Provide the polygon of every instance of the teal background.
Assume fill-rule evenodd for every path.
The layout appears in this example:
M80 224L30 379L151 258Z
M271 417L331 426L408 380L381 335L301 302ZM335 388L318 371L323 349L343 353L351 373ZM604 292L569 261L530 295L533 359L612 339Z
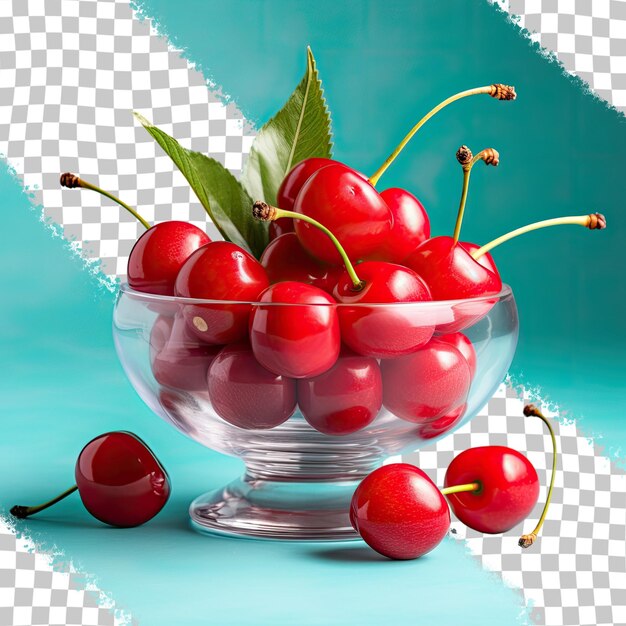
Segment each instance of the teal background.
M599 234L572 227L535 233L499 249L496 256L502 275L514 288L520 310L522 336L511 373L569 410L586 433L603 435L614 453L625 446L626 429L621 421L626 369L625 291L621 242L624 224L622 160L626 129L624 118L587 94L545 59L487 2L388 2L184 1L150 0L141 6L226 93L233 94L244 114L260 124L279 108L303 74L306 43L313 47L334 121L337 158L372 173L419 116L449 94L476 85L505 82L516 85L520 97L513 103L498 103L484 96L455 104L429 123L381 180L381 187L401 185L418 194L430 212L435 234L451 232L460 189L460 173L453 154L462 142L477 150L491 145L501 151L501 165L496 169L479 167L473 177L463 237L480 243L527 222L553 216L602 210L610 227ZM387 562L359 545L291 545L201 537L187 528L186 511L190 499L238 474L240 463L199 447L150 414L125 379L114 352L110 330L113 299L42 224L8 171L0 175L2 306L0 310L0 412L0 505L37 502L70 485L77 452L96 434L117 428L136 431L156 451L172 477L174 493L164 512L145 527L122 531L105 528L88 516L75 496L20 527L47 546L59 546L142 624L335 624L517 624L521 597L478 566L461 545L449 539L427 557L413 562Z

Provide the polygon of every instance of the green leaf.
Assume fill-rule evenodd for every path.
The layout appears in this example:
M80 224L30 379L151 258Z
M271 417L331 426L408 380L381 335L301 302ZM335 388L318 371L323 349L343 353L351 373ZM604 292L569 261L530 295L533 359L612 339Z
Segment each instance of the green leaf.
M268 242L267 225L254 219L251 212L253 201L237 180L221 163L201 153L192 151L182 147L177 141L135 111L134 115L165 152L174 162L186 179L223 237L249 251L258 258Z
M261 129L255 139L245 166L241 182L253 200L263 200L275 206L277 192L284 177L292 167L304 159L312 157L331 157L332 144L331 121L312 51L307 48L307 70L304 77L283 108L269 121Z

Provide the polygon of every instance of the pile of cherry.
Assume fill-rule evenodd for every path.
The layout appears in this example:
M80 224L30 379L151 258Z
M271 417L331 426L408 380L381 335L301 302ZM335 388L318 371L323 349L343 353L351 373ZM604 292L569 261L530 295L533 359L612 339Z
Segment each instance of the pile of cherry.
M464 145L456 154L463 171L463 186L453 236L430 237L429 217L418 199L406 190L394 188L378 192L375 185L418 128L443 107L468 95L487 94L499 100L514 100L516 90L504 85L492 85L459 93L438 105L418 123L370 179L346 165L327 158L305 158L287 173L277 193L277 208L257 200L249 217L270 222L268 244L259 259L230 241L211 241L204 231L187 222L169 221L150 226L136 211L109 193L69 173L61 175L61 185L94 190L116 201L138 219L147 230L136 242L128 261L128 284L133 290L172 298L154 299L149 306L160 309L150 335L150 363L155 380L164 387L207 394L220 418L241 429L271 429L287 421L297 408L314 429L328 435L345 436L369 426L383 406L394 415L416 425L422 439L444 434L460 421L477 363L476 352L463 332L487 314L497 301L503 284L489 250L512 238L538 228L567 224L602 230L607 221L598 213L545 220L519 228L482 246L460 240L471 169L478 161L498 166L499 154L491 147L475 155ZM450 514L446 498L460 521L481 532L501 533L523 521L537 503L539 488L536 470L522 454L504 446L469 449L456 457L448 469L441 492L422 470L406 464L388 465L372 472L356 489L349 514L353 527L372 548L391 558L415 558L434 548L449 530ZM15 506L11 511L17 518L32 515L78 490L85 506L96 518L115 526L133 526L149 520L161 510L171 493L168 475L150 450L133 434L120 432L103 434L85 446L76 464L76 485L48 503L34 507ZM554 453L552 476L543 512L535 530L519 540L523 548L532 545L545 518L554 482L556 443L549 421L531 404L524 413L542 418L551 433Z

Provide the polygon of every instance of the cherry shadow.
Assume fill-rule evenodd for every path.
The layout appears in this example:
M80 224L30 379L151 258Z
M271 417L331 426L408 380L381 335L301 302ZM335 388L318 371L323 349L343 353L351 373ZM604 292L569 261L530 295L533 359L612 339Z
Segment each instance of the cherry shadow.
M345 545L343 546L335 546L328 548L318 548L309 551L309 556L313 558L325 561L340 562L363 563L388 562L390 560L366 546L360 545Z

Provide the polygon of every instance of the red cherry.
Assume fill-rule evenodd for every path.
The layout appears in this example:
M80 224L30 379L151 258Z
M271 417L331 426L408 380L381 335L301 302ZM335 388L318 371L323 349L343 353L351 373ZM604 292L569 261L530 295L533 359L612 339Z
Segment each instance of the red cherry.
M293 210L297 213L306 215L320 222L330 230L342 244L349 258L355 261L364 258L378 248L389 235L393 222L393 217L385 202L371 184L355 171L339 163L322 168L312 174L301 189L296 199ZM295 231L304 248L316 258L328 263L340 264L342 260L333 243L314 226L303 221L296 221Z
M430 225L428 216L421 202L412 194L402 188L391 188L383 191L379 194L389 208L393 216L393 226L388 236L377 250L368 256L368 260L379 260L400 263L411 253L416 249L418 245L430 237Z
M312 378L299 379L297 384L298 402L301 411L308 423L320 432L330 435L344 435L356 432L370 424L375 418L382 405L382 380L379 365L375 359L356 355L345 349L332 368L320 375Z
M265 268L271 284L284 281L296 281L311 284L330 293L334 287L343 270L341 267L324 264L316 260L307 253L301 245L294 232L281 235L269 243L262 255L260 261ZM269 225L277 223L272 221ZM293 223L290 218L281 218L288 219Z
M127 272L128 282L131 288L139 291L162 295L173 295L176 278L182 266L194 251L210 242L210 238L199 228L189 223L180 221L168 221L153 226L138 239L130 253Z
M499 273L494 260L491 254L487 252L479 257L476 261L484 267L498 276ZM477 244L469 242L459 242L462 247L470 254L480 249L481 246Z
M457 426L462 419L466 409L466 405L462 404L442 417L438 418L433 421L429 421L419 425L417 431L418 436L424 440L429 440L442 435L450 431Z
M235 244L223 241L216 241L208 244L197 250L182 267L176 280L175 294L182 297L215 300L252 302L257 300L260 293L270 284L267 275L262 265L247 252ZM183 311L190 329L194 334L204 341L211 344L223 344L236 342L246 338L250 304L199 304L184 306Z
M442 236L430 239L424 242L406 259L405 264L416 272L428 286L434 300L452 300L499 293L502 287L502 283L498 273L492 272L471 257L464 245L455 244L452 237Z
M348 272L342 274L333 293L335 297L342 305L338 311L343 341L357 353L380 358L388 358L410 353L424 345L430 340L434 331L434 324L420 315L409 305L398 305L402 303L427 301L431 300L428 289L420 277L411 270L402 266L390 263L374 261L367 261L356 266L363 287L357 291ZM376 306L367 307L368 302Z
M434 549L446 535L450 524L450 512L444 497L436 486L423 471L411 465L399 463L381 467L373 472L363 480L357 488L352 499L350 514L353 525L367 544L381 554L393 559L414 559Z
M208 372L208 386L209 394L214 410L226 421L243 429L267 429L272 428L286 421L296 410L296 381L273 373L261 366L255 358L249 345L245 344L226 346L213 361Z
M137 436L129 432L117 431L103 434L89 442L80 453L76 463L75 472L76 485L47 503L34 507L15 506L10 511L17 518L25 518L49 507L77 490L86 509L99 520L112 526L123 527L137 526L148 521L162 509L170 496L170 484L168 474L148 446Z
M154 322L151 330L149 343L150 345L150 362L152 363L157 354L164 348L171 334L174 322L174 318L166 315L159 315Z
M305 378L319 375L331 368L338 358L340 347L339 323L334 299L325 292L314 286L292 281L286 281L272 285L259 295L259 302L268 304L254 305L250 319L250 342L256 359L267 369L277 374L293 378Z
M472 343L464 334L458 332L444 335L440 335L436 337L438 341L443 341L452 345L464 356L470 369L471 378L473 378L476 372L477 364L477 355Z
M270 242L282 235L287 233L291 233L295 231L293 220L289 218L282 218L271 223L270 223L268 231L269 239Z
M283 180L277 193L277 205L281 208L287 210L293 210L296 197L303 185L310 176L319 169L328 165L337 163L339 162L325 158L313 157L304 160L295 165L288 173ZM282 218L269 224L269 237L270 241L288 232L294 232L294 224L292 218Z
M441 418L465 402L471 381L470 368L465 358L455 347L448 343L433 339L424 347L410 355L382 361L381 366L384 393L383 402L387 409L402 419L420 424Z
M468 449L455 457L447 470L444 483L445 487L473 483L479 483L479 490L452 494L447 496L453 511L460 521L474 530L486 533L501 533L510 529L525 519L533 509L538 499L539 491L539 482L536 470L524 455L510 448L502 446L485 446Z
M158 383L176 389L190 391L206 391L206 377L209 366L221 349L221 346L208 345L200 341L190 332L188 324L182 315L178 315L171 323L169 335L160 350L155 350L162 337L163 328L157 328L157 322L165 328L165 322L156 321L151 338L151 351L153 355L151 362L153 374Z
M277 204L279 208L286 210L293 210L296 198L302 187L312 174L324 167L336 164L343 165L337 161L328 158L312 157L301 161L292 168L287 174L283 180L277 193ZM288 218L282 218L290 222L292 221Z

